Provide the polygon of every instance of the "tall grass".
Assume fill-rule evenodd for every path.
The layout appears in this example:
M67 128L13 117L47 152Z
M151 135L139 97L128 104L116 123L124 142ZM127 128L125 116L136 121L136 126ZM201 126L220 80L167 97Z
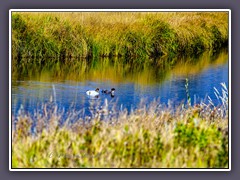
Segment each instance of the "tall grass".
M121 57L138 57L134 60L141 62L147 57L166 56L174 56L179 53L184 54L199 54L208 49L215 51L228 44L228 13L224 12L71 12L12 12L12 56L20 61L21 57L33 57L41 63L57 59L68 59L74 57L110 57L114 56Z
M221 93L215 88L215 94L222 102L222 106L216 106L212 102L207 104L203 103L192 105L182 105L175 109L170 106L165 106L157 101L153 101L151 104L147 105L142 101L138 108L129 113L125 110L122 110L116 114L113 109L109 109L108 102L105 102L105 106L96 108L91 117L81 118L76 121L71 121L81 112L73 111L68 114L64 124L60 123L63 115L58 110L57 106L46 104L42 107L43 113L36 112L33 118L27 113L20 111L17 117L13 117L13 121L12 138L12 167L15 168L126 168L228 168L228 92L225 84L222 84L223 87Z

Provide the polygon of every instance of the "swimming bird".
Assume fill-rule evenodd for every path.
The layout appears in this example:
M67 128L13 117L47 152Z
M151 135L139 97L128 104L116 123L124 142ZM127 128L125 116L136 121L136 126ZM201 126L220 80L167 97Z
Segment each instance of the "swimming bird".
M109 90L102 90L102 93L107 94L111 94L111 97L114 97L115 93L114 95L115 89L116 88L111 88L110 92Z
M90 90L86 91L86 94L90 96L98 96L99 94L99 88L96 88L96 90Z

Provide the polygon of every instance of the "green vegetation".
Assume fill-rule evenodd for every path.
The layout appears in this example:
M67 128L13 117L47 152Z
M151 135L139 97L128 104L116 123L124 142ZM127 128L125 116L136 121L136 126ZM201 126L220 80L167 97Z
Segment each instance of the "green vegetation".
M187 105L180 106L175 110L171 107L164 106L154 100L148 107L143 101L139 108L129 114L124 110L119 112L119 116L110 119L109 110L106 106L100 109L93 115L94 119L80 119L74 123L70 123L70 117L79 112L71 112L63 125L59 126L60 121L62 114L57 112L57 107L49 108L47 104L43 107L44 115L36 114L37 121L33 131L32 127L33 120L29 114L19 114L17 118L18 120L12 132L12 168L62 168L66 167L79 168L172 168L228 168L228 94L226 86L223 83L222 95L216 89L216 94L222 101L223 106L213 107L211 102L207 105L203 103L191 106ZM107 117L106 121L100 120L103 114Z
M210 64L216 65L225 63L227 58L226 52L216 55L218 50L228 46L228 13L224 12L64 12L13 12L12 17L12 76L14 80L37 79L41 81L61 80L65 79L81 81L94 79L104 81L107 76L115 83L127 80L141 84L158 83L162 81L173 73L182 75L198 73ZM188 103L177 108L167 107L155 100L147 106L143 101L137 109L129 113L125 110L117 112L107 107L99 107L93 112L92 116L72 122L71 118L82 113L73 110L65 116L53 102L43 103L41 111L36 110L34 115L20 110L16 117L12 117L12 168L19 168L175 168L228 168L228 93L226 87L223 83L222 95L216 90L215 95L223 102L221 106L215 107L210 98L208 104L203 103L192 105L188 89L188 79L186 79L186 96Z
M123 57L124 61L135 56L135 60L139 63L143 62L147 58L168 56L173 57L179 54L193 55L200 54L206 50L216 51L222 47L228 46L228 13L224 12L71 12L14 12L12 15L12 53L13 59L17 64L26 63L22 57L32 57L30 59L42 64L48 61L53 61L84 57L82 58L117 57Z

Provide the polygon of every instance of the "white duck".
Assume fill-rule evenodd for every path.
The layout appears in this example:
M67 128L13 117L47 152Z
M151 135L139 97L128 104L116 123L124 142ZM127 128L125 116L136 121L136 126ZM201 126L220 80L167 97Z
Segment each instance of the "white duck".
M95 89L97 90L90 90L86 91L86 94L90 96L98 96L99 94L99 88Z

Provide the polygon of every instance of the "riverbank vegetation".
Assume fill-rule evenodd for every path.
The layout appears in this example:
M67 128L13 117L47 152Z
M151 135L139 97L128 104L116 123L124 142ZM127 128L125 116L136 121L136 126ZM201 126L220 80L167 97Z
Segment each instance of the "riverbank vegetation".
M147 105L142 101L138 108L129 113L125 110L119 111L117 116L111 116L115 112L107 106L97 108L98 110L93 113L91 117L81 118L73 122L70 120L80 113L72 110L62 124L62 120L63 114L59 112L56 106L50 106L46 103L42 108L42 113L36 112L33 116L20 110L18 116L12 118L13 125L12 138L12 167L15 168L228 168L228 98L228 91L226 85L222 83L222 91L215 89L215 93L218 98L222 102L222 106L215 106L209 97L209 104L203 103L193 105L189 104L180 106L176 109L162 104L155 100L151 104Z
M126 62L131 57L135 57L134 61L141 63L147 59L151 58L168 56L169 57L174 57L178 54L187 55L193 55L200 54L206 50L216 51L222 47L228 46L228 12L12 12L12 57L18 64L27 63L32 60L40 64L44 64L48 61L64 60L74 58L122 57ZM26 63L22 58L30 57Z
M42 81L74 80L79 81L90 80L103 81L110 76L110 80L117 83L126 80L140 84L161 83L173 73L183 76L196 73L205 69L209 64L214 65L226 63L228 54L226 50L228 45L228 12L63 12L13 12L11 16L12 20L11 36L12 40L12 76L14 80L36 79ZM123 109L116 111L115 106L108 106L109 102L105 101L103 106L86 107L91 112L91 116L81 116L82 110L71 109L68 113L59 108L52 98L47 102L42 102L41 106L36 108L33 114L24 110L24 103L12 118L12 168L19 168L228 168L229 164L228 131L228 90L225 84L222 84L222 90L215 89L215 94L221 105L214 105L209 96L208 101L192 105L188 89L188 84L186 82L187 104L182 104L176 107L170 103L166 105L156 100L150 103L141 102L137 108L130 111ZM220 49L225 51L217 53Z

